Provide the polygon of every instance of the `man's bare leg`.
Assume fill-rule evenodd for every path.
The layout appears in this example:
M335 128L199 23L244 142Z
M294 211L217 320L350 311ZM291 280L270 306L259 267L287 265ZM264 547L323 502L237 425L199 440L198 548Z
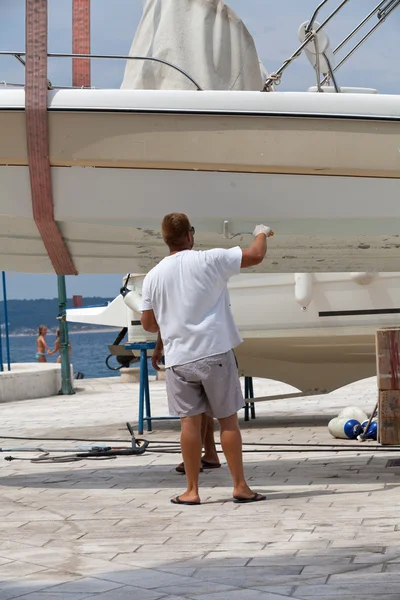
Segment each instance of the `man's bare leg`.
M242 440L237 414L223 419L218 419L221 432L221 445L228 464L233 481L233 497L238 498L245 499L254 497L255 493L250 488L245 480L243 464L242 445Z
M210 416L204 413L202 416L202 436L204 452L202 459L203 460L208 463L219 464L219 458L216 449L214 435L214 419Z
M201 432L202 414L191 417L187 417L181 418L181 449L185 468L187 483L187 488L186 492L179 496L179 500L187 502L200 502L198 485L199 479L199 465L201 460L202 442Z
M219 465L220 463L218 455L216 449L215 445L214 432L214 419L205 413L203 413L201 423L201 435L204 452L202 459L208 463L212 463L214 465ZM176 468L177 472L184 473L185 471L185 466L183 461ZM202 470L202 465L201 460L198 468Z

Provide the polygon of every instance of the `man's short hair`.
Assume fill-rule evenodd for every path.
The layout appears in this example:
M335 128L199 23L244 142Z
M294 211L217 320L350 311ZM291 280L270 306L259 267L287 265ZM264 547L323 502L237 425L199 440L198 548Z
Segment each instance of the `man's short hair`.
M191 226L190 224L189 217L183 213L170 213L163 218L162 225L162 235L165 242L170 248L178 248L185 244Z

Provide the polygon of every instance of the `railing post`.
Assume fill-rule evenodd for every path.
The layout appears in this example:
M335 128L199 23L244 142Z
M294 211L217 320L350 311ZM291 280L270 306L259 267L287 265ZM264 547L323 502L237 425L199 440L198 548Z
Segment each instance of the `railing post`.
M66 286L65 281L65 276L57 275L58 283L58 297L60 321L60 345L61 367L61 373L62 381L61 388L59 392L60 395L71 395L75 393L71 380L71 369L69 355L69 345L68 328L65 316L67 304Z

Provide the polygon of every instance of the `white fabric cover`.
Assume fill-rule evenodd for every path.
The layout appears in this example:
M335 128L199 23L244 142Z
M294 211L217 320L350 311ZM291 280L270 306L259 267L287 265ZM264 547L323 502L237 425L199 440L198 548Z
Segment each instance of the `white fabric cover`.
M266 77L266 72L259 60L254 41L244 24L223 0L144 0L143 14L130 51L130 55L149 56L166 60L178 66L191 75L204 90L261 90ZM151 61L127 61L122 89L192 90L196 89L192 83L181 74L169 67Z

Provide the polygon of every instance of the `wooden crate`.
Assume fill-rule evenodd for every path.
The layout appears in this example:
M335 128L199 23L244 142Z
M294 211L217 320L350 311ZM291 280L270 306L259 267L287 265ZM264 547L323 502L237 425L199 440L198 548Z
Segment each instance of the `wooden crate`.
M377 380L378 384L378 389L381 391L400 390L400 328L391 328L377 330L376 337Z
M379 394L378 417L378 440L383 445L400 445L400 390L391 390L389 391L380 391Z

